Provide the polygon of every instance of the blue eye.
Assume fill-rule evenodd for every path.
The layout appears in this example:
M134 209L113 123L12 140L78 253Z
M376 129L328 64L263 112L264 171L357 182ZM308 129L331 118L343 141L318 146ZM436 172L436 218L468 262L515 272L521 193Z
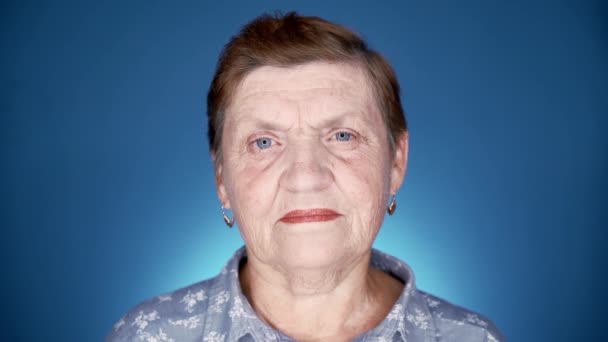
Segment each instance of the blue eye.
M338 141L348 141L352 138L352 134L348 132L342 131L339 132L335 134L335 136Z
M261 149L265 149L269 148L272 144L272 139L271 139L267 137L262 137L257 139L256 138L256 143L257 147Z

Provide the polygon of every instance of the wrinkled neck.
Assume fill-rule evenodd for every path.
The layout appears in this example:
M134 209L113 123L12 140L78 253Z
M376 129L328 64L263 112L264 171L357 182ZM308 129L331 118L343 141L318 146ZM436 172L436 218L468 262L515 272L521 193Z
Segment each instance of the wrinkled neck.
M316 340L320 339L349 340L379 324L388 313L404 288L402 283L378 270L370 267L371 252L356 259L349 264L337 265L333 268L320 269L292 270L287 273L262 264L251 258L241 266L239 273L243 292L262 321L274 329L279 330L298 340Z

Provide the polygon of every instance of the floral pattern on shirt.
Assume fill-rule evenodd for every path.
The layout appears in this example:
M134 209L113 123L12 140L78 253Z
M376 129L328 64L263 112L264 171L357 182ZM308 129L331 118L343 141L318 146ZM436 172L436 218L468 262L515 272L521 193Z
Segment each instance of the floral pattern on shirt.
M238 277L238 266L246 256L246 250L242 246L223 268L218 276L169 293L155 297L141 303L116 322L106 337L105 342L124 342L128 341L143 342L231 342L246 341L281 342L293 340L281 332L275 330L260 320L243 294ZM453 304L442 299L416 289L414 274L408 265L396 258L374 249L372 253L371 266L397 277L405 284L403 292L387 316L378 326L354 339L357 342L367 341L438 342L502 342L506 340L497 327L490 321L479 314Z

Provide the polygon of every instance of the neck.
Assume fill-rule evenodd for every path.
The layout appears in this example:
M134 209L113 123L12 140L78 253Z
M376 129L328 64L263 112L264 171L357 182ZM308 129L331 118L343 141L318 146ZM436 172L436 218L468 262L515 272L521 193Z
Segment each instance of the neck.
M403 286L399 281L369 266L371 251L346 263L320 269L281 270L261 262L250 254L247 262L240 271L240 279L243 292L260 318L273 328L283 332L299 341L334 340L349 340L379 324L388 313L401 293Z

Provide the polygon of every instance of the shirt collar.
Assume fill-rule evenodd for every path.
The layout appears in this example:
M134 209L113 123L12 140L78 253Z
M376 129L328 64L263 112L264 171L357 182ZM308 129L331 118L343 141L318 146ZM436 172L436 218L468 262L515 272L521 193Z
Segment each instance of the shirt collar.
M415 277L411 268L404 262L395 257L382 252L376 249L372 249L372 254L370 262L371 266L380 270L398 279L405 284L400 296L393 306L391 311L383 321L376 328L365 334L369 337L374 337L378 340L386 339L391 340L394 335L398 332L402 341L436 341L437 329L433 317L428 306L426 298L416 289Z
M235 252L233 256L222 270L220 278L223 278L221 283L229 283L231 297L234 298L232 305L228 312L228 330L227 342L236 342L242 337L248 334L252 335L256 341L276 341L278 336L275 330L268 326L260 320L242 291L239 278L239 269L241 262L243 262L247 256L245 247L243 246Z
M392 340L393 336L398 332L403 340L428 341L435 341L436 331L435 323L425 298L416 290L414 273L408 265L395 257L384 253L373 248L370 262L371 266L380 270L402 281L405 285L400 296L393 306L391 311L379 325L370 331L362 335L368 339L382 341L383 339ZM221 282L229 285L231 297L234 298L232 305L228 313L228 330L227 342L235 342L247 334L251 334L256 341L277 341L286 336L273 329L260 320L242 291L239 279L239 265L247 258L246 248L243 246L235 252L220 274Z

